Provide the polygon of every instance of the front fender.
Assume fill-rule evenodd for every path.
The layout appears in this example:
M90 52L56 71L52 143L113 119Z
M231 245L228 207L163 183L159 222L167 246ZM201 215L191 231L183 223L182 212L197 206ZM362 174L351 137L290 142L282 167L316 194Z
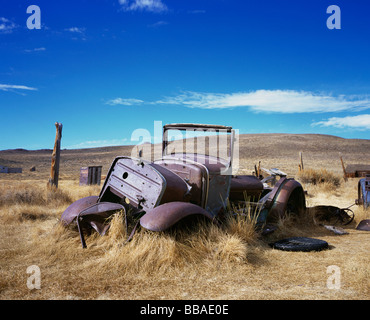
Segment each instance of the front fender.
M140 225L146 229L153 231L163 231L169 228L181 220L191 215L203 215L213 221L213 216L207 211L199 206L191 203L181 202L170 202L158 206L150 210L146 211L145 215L141 217L140 221Z
M88 197L82 198L72 203L63 213L61 217L61 222L62 222L64 226L66 226L72 223L77 217L81 212L90 207L98 202L99 197L97 196L90 196Z

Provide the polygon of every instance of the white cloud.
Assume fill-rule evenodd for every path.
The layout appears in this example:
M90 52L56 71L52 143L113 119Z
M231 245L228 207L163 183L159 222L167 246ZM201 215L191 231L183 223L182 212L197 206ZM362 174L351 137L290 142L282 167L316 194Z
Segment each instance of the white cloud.
M119 2L124 10L127 11L141 11L160 12L164 12L168 10L167 6L161 1L163 0L119 0Z
M226 94L219 93L185 92L176 96L164 98L155 102L159 104L166 104L181 105L191 108L214 109L223 109L241 107L248 107L250 110L258 112L283 113L313 113L366 110L370 108L370 99L367 97L353 96L347 97L343 95L339 96L335 96L324 94L316 94L311 92L288 90L259 90L255 91Z
M22 85L14 85L4 84L0 84L0 90L3 91L9 91L18 92L18 90L36 91L38 89L36 88L30 87Z
M9 20L3 17L0 17L0 33L12 33L14 29L18 27L16 24Z
M355 116L339 117L333 117L323 121L317 122L312 124L312 126L337 127L335 128L349 128L363 130L370 130L370 114L364 114Z
M115 98L117 99L113 99L106 102L107 105L123 105L127 106L136 105L140 104L144 102L143 100L135 99L131 99Z

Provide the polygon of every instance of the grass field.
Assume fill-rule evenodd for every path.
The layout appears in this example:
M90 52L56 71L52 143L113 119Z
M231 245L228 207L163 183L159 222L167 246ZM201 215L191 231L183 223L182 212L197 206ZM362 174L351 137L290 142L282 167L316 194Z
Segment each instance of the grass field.
M245 218L234 219L222 227L202 224L195 229L158 233L140 230L129 244L123 245L126 236L122 216L118 214L113 217L111 228L107 235L102 237L96 234L86 237L88 249L82 249L77 232L60 226L58 220L65 209L74 201L86 196L99 194L99 186L79 186L79 168L88 165L103 165L103 178L116 155L131 155L132 146L61 151L60 184L56 192L49 191L46 186L50 174L51 150L32 151L20 150L0 151L0 164L23 168L23 174L0 174L0 299L239 299L331 299L348 300L357 299L370 300L370 232L355 230L359 220L370 218L370 212L354 205L355 220L344 229L350 234L339 236L322 227L309 212L299 219L290 217L278 223L278 229L267 237L254 231L253 221ZM341 155L346 164L355 163L369 164L370 140L348 140L330 136L314 135L269 135L243 135L240 139L240 174L251 174L259 160L264 168L279 168L299 180L298 169L298 152L303 152L305 168L317 171L325 169L332 179L315 185L307 182L302 182L307 194L307 207L322 204L344 208L352 205L357 197L357 178L349 179L346 183L342 178ZM268 243L288 236L304 236L318 238L329 242L330 249L318 252L288 252L272 249ZM40 289L29 289L27 267L38 265L41 276ZM340 270L339 287L330 287L331 266L336 266ZM27 170L32 166L36 166L35 173Z

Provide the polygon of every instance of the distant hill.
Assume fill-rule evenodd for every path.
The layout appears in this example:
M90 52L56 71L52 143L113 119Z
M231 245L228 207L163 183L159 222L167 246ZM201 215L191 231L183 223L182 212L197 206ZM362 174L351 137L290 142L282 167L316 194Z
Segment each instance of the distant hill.
M370 139L346 139L330 135L312 134L241 134L239 138L239 167L242 173L250 173L254 169L254 165L261 161L261 166L268 168L278 168L293 176L298 170L298 153L302 151L305 167L324 168L338 173L342 172L340 160L341 155L346 164L357 163L370 165ZM110 146L104 147L81 149L62 149L60 170L61 176L67 178L78 177L80 168L84 166L103 165L103 173L107 172L112 162L116 156L130 156L134 146ZM34 150L14 149L0 151L0 165L21 167L25 168L21 178L32 178L37 175L49 176L50 170L52 149ZM36 165L36 172L29 173L28 168ZM0 179L4 178L3 174Z

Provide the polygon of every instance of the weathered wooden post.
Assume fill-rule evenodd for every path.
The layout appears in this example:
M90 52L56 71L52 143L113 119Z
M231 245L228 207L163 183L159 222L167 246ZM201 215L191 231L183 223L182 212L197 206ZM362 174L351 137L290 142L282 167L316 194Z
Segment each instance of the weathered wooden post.
M344 181L347 182L348 180L346 171L342 157L342 155L340 158L342 166L343 174Z
M62 124L57 122L55 123L56 129L56 135L54 147L52 155L51 169L51 173L50 178L48 184L49 187L53 187L57 188L58 186L59 173L60 155L61 140L62 134Z
M299 166L299 171L304 170L303 159L303 157L302 152L299 152L300 163Z

